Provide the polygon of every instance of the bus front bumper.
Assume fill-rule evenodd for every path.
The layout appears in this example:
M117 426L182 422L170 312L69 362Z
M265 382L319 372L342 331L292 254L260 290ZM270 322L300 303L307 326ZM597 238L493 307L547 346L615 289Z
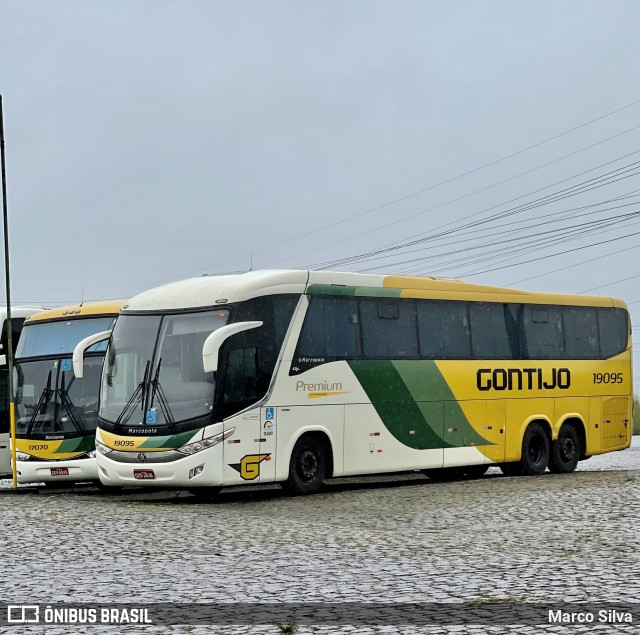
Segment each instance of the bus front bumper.
M137 486L191 488L221 486L223 479L222 443L191 455L186 455L182 458L168 462L154 461L154 452L139 453L129 452L126 460L113 460L110 455L97 453L98 477L105 486ZM119 453L121 457L125 454Z
M89 481L98 481L98 466L95 458L83 458L60 461L17 461L17 481L22 484L43 482L48 483L58 482L63 483L73 483Z

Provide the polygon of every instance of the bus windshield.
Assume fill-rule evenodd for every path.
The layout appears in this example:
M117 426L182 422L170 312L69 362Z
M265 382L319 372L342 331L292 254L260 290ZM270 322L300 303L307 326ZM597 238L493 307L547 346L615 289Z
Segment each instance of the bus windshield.
M74 376L71 357L74 348L78 342L92 334L111 329L116 319L114 315L30 323L24 327L16 352L14 375L16 414L16 431L18 436L25 437L63 433L72 436L81 436L94 432L97 426L98 402L101 372L106 344L102 342L89 348L86 360L84 377L80 380Z
M104 355L96 355L85 358L84 377L80 379L75 378L70 358L21 361L17 360L14 369L14 381L16 389L16 432L19 437L27 437L60 433L72 436L83 436L94 431L97 426L98 404L101 371L104 359Z
M121 315L115 328L109 345L102 383L100 418L117 425L140 426L168 425L208 415L213 409L214 385L213 374L204 372L202 357L203 344L209 335L226 324L229 316L227 309L203 312L168 315Z
M24 328L16 352L16 358L42 356L71 355L76 345L85 338L96 333L112 329L116 318L112 317L103 317L75 319L28 324ZM96 352L106 350L107 342L102 342L91 347L87 352Z

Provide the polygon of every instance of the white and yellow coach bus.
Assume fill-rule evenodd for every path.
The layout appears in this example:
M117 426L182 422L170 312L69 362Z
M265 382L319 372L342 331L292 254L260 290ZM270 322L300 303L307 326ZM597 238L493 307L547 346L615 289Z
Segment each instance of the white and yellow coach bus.
M14 374L17 473L18 483L43 482L50 485L87 481L99 481L95 455L95 431L97 423L101 373L105 355L106 342L88 345L82 378L73 375L72 354L77 344L100 332L100 338L112 329L124 301L120 300L62 307L37 314L26 320L16 352Z
M574 471L579 460L630 445L632 372L629 317L624 302L612 298L541 294L440 279L308 271L258 271L237 275L203 277L170 284L138 295L123 308L111 337L104 368L96 445L100 479L107 485L173 486L192 490L255 483L282 483L295 494L318 492L327 477L421 470L434 477L456 473L481 474L491 465L499 465L508 475ZM74 351L74 363L82 368L82 345Z
M1 307L0 312L1 335L0 342L0 477L7 477L12 475L10 444L10 415L8 355L8 327L6 307ZM18 344L25 319L30 316L45 310L44 308L26 307L12 307L12 316L11 323L13 355Z

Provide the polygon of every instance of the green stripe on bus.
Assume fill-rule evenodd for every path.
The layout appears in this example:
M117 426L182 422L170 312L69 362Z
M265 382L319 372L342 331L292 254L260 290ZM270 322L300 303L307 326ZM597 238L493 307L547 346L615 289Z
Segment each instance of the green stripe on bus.
M180 447L189 441L199 430L190 431L174 435L155 437L150 437L139 446L141 448L167 448L172 449Z
M436 403L428 403L418 404L392 362L393 361L348 361L349 365L368 396L385 426L397 440L409 447L416 449L427 449L442 448L444 443L442 436L442 422L441 407ZM445 443L444 447L452 447Z
M394 288L370 287L361 287L334 285L318 284L312 284L307 289L307 295L353 296L366 297L400 297L402 289Z
M447 440L445 447L466 447L472 445L494 445L478 433L471 425L442 374L433 360L401 360L393 363L412 396L420 405L435 401L444 403L444 425L443 438Z
M474 430L435 363L427 360L395 361L380 360L376 361L348 361L349 365L359 381L384 424L394 437L403 444L414 449L433 449L492 444Z
M85 452L91 451L95 449L95 434L63 440L59 447L57 448L56 453Z

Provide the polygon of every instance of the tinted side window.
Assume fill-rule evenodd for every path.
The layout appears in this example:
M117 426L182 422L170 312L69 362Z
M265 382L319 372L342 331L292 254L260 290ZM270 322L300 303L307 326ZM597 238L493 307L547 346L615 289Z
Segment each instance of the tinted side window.
M299 340L296 354L296 358L322 358L326 361L338 359L349 359L359 356L360 352L359 341L357 299L353 297L334 297L310 296L310 303Z
M12 347L14 356L16 351L25 318L18 318L12 317L11 324ZM8 348L8 340L7 319L3 323L0 341L2 347L0 351L0 354L7 354Z
M468 312L468 303L464 302L434 301L417 301L417 313L420 338L420 355L426 359L461 359L470 358L470 334Z
M418 358L418 349L415 304L412 300L400 300L393 298L360 298L360 304L363 356L373 358Z
M239 333L231 337L224 343L221 354L223 372L215 387L222 399L215 400L219 411L215 414L218 419L226 417L254 403L264 396L268 389L287 328L299 297L294 295L276 295L254 298L242 303L232 312L233 322L251 321L255 320L263 322L262 326Z
M600 358L598 336L598 325L596 308L590 307L564 306L562 310L565 345L565 354L567 359L595 359Z
M619 308L597 308L601 356L605 359L619 354L626 349L628 340L628 314L626 310Z
M470 316L472 350L473 356L478 359L515 359L519 357L517 342L517 315L515 306L501 303L489 303L471 302L469 306Z
M562 316L560 307L553 305L526 305L522 305L520 320L520 342L521 358L526 359L560 359L564 357L564 344L562 328Z

